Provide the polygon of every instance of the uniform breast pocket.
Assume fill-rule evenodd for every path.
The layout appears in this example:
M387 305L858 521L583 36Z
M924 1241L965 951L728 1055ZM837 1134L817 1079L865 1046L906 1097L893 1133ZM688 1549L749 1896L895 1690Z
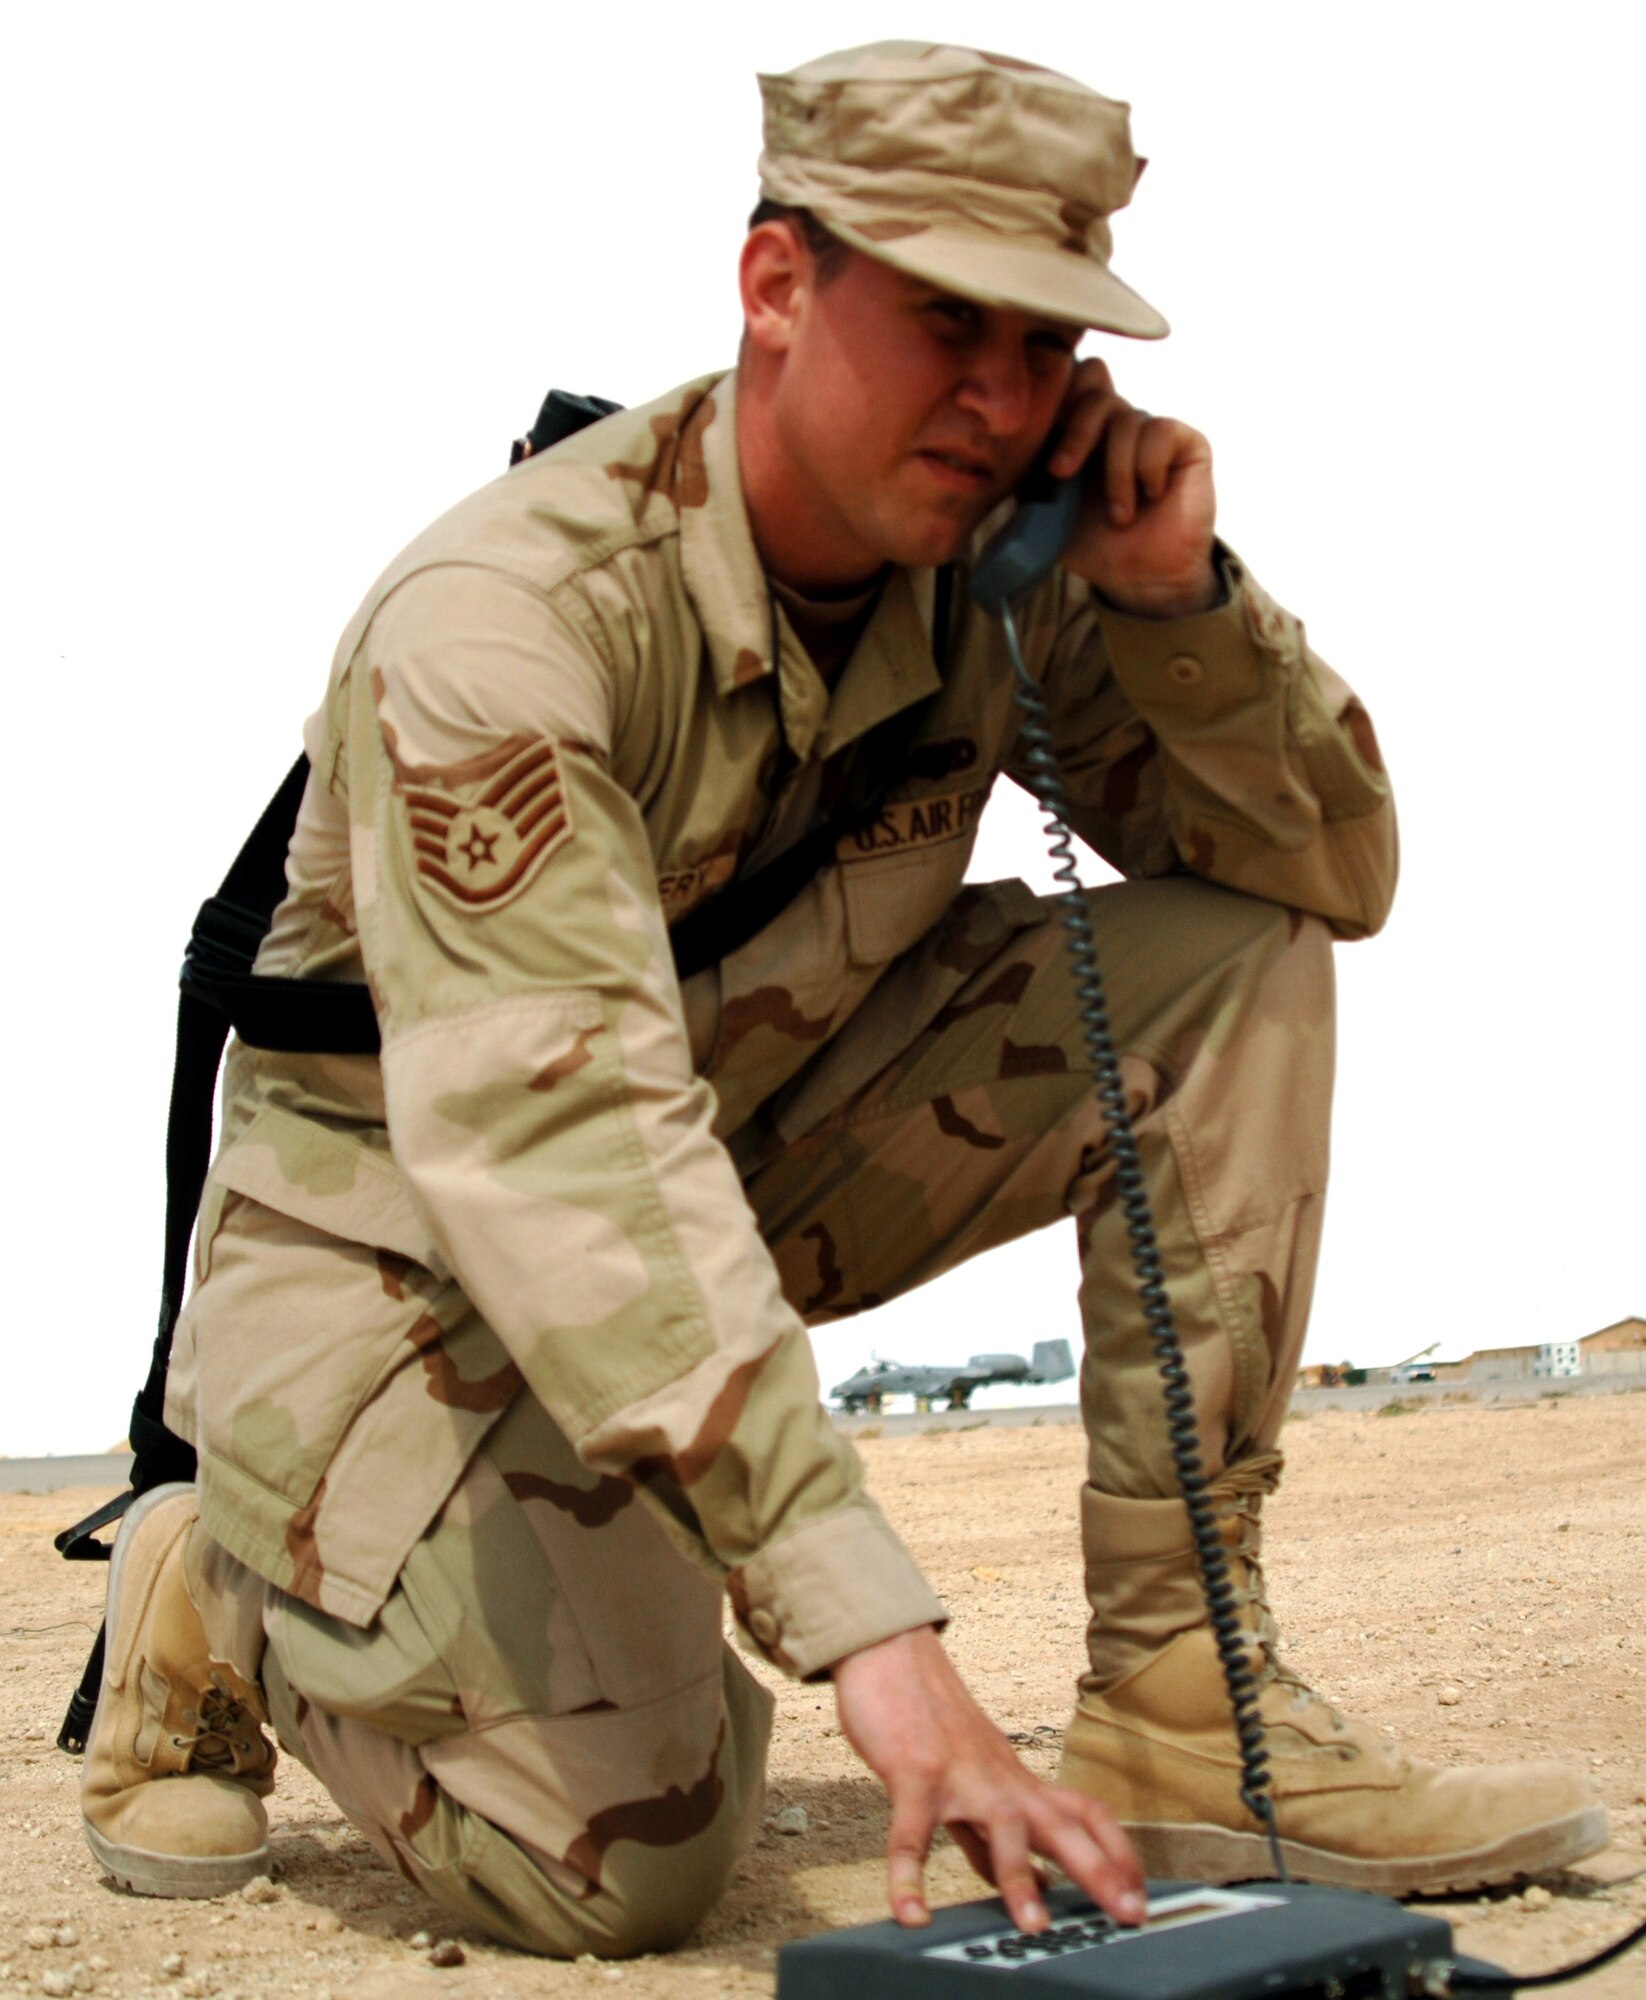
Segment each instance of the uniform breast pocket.
M941 919L960 890L972 844L970 838L955 838L915 853L870 855L841 861L841 872L848 949L853 962L868 965L884 964L915 945Z

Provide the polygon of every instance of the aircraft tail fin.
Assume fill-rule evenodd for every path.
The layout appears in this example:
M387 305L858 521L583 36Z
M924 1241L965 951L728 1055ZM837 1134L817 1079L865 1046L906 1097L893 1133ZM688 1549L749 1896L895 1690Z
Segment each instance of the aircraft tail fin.
M1054 1341L1035 1343L1032 1356L1032 1374L1035 1379L1047 1383L1065 1381L1073 1376L1074 1368L1070 1346L1067 1340L1059 1339Z

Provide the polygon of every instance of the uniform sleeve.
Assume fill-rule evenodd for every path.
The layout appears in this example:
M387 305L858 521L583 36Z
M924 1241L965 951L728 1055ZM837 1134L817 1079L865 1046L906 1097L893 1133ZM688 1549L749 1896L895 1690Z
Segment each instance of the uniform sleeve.
M1364 937L1382 926L1392 898L1398 866L1394 806L1371 721L1350 688L1308 647L1301 622L1273 602L1230 552L1218 550L1226 599L1207 613L1176 621L1133 617L1104 606L1083 583L1070 582L1045 678L1058 760L1073 797L1072 824L1085 840L1126 875L1159 875L1185 868L1231 887L1318 915L1342 938Z
M803 1676L876 1639L942 1618L942 1607L864 1490L859 1460L822 1411L809 1339L789 1305L729 1157L712 1134L713 1091L693 1073L646 831L637 804L610 776L615 674L575 608L492 572L455 566L414 576L382 606L349 668L345 688L352 855L363 953L379 1016L390 1145L446 1259L538 1397L591 1468L635 1482L690 1555L724 1579L745 1631L769 1659Z

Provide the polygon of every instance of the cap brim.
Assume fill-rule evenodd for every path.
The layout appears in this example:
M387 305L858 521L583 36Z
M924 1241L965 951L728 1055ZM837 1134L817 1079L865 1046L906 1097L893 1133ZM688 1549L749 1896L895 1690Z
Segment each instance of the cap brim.
M1163 338L1171 331L1164 317L1096 260L1038 244L931 227L905 239L875 242L849 222L818 212L832 234L879 261L982 304L1014 308L1078 325L1143 339Z

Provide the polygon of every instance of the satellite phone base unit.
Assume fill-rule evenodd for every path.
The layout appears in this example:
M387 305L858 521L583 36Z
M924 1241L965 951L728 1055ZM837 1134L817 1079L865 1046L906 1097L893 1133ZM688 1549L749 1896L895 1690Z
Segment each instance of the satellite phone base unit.
M1480 1977L1497 1969L1455 1958L1449 1923L1376 1895L1325 1887L1264 1882L1221 1888L1174 1882L1150 1882L1148 1919L1136 1929L1119 1926L1071 1884L1048 1891L1049 1929L1035 1935L1018 1931L998 1897L934 1910L930 1926L912 1930L889 1921L804 1939L779 1951L777 2000L1030 2000L1059 1995L1072 2000L1442 2000L1460 1969Z

